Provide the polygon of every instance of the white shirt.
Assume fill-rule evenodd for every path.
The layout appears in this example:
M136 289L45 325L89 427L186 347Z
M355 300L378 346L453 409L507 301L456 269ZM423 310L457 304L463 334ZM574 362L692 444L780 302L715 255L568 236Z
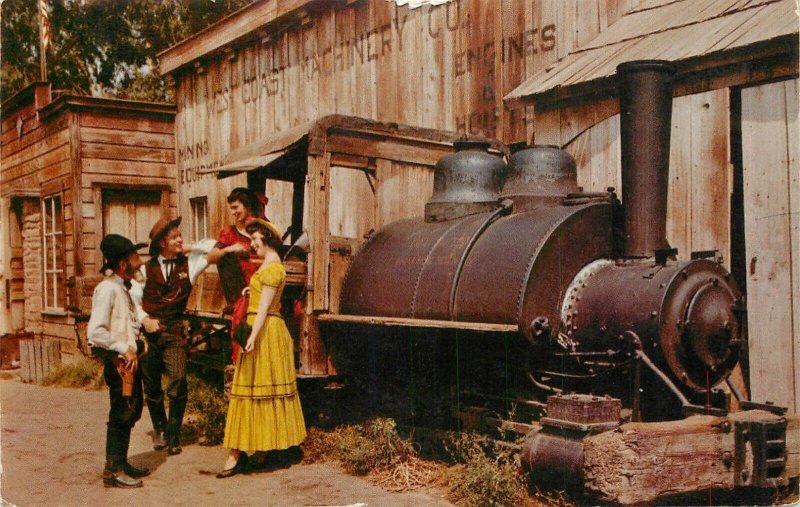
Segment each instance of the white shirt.
M92 346L125 354L129 348L136 349L136 338L139 334L140 322L137 315L137 311L122 278L116 274L112 274L100 282L93 293L91 314L87 330L87 337ZM116 311L125 318L116 320L113 318ZM119 308L115 308L115 304L125 306L127 311L123 311ZM122 325L130 328L114 328Z
M216 244L216 240L212 239L204 239L192 245L187 251L189 278L190 284L193 286L197 278L209 265L207 255L213 249ZM141 276L139 280L135 279L131 281L131 286L130 293L135 304L138 317L141 321L148 316L143 310L141 306L144 286L146 282L146 276L145 265L140 268ZM165 257L159 254L158 259L164 280L167 280L167 265L164 263Z

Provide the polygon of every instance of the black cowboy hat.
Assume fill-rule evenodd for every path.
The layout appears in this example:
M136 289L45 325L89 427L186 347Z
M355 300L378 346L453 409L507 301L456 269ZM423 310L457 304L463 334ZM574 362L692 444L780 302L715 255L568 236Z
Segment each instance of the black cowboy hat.
M149 236L151 241L149 251L149 255L153 257L159 254L159 243L167 234L170 230L179 226L182 219L181 217L177 217L176 219L170 220L163 218L158 220L151 230Z
M104 273L107 269L115 270L120 261L125 259L132 253L147 246L147 243L139 243L135 244L126 237L116 234L108 234L101 240L100 248L105 261L99 272Z

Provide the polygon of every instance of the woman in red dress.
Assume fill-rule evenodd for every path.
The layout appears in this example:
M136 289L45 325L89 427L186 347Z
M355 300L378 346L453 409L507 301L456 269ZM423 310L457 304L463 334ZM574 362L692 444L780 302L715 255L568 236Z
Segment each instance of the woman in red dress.
M242 292L249 284L252 276L261 264L261 259L257 258L250 248L251 239L246 230L247 224L257 218L265 219L264 212L266 198L262 201L256 193L246 188L241 187L233 189L227 199L234 220L233 224L222 229L219 233L215 247L209 252L208 257L210 263L216 262L220 271L225 297L229 305L229 309L232 313L232 330L235 328L242 316L233 311L235 302L242 296ZM233 352L232 357L234 361L238 354L239 346L233 342ZM238 260L238 271L235 267ZM227 248L227 252L222 250Z
M217 261L225 254L221 249L234 245L238 245L232 250L239 259L240 267L244 276L244 287L248 286L250 278L260 265L258 260L251 261L250 236L246 231L247 224L254 218L266 219L264 215L264 204L255 192L243 187L233 189L227 199L234 220L233 224L222 229L218 235L216 247L208 254L210 264Z

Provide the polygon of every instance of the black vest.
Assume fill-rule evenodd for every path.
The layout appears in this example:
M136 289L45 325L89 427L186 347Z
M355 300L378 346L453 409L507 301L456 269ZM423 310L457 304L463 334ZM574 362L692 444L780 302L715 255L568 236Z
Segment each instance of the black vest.
M182 317L187 305L192 286L189 276L188 259L185 255L177 256L168 280L164 279L160 263L157 257L152 258L146 265L146 281L143 292L142 305L143 310L150 316L163 321L175 320Z

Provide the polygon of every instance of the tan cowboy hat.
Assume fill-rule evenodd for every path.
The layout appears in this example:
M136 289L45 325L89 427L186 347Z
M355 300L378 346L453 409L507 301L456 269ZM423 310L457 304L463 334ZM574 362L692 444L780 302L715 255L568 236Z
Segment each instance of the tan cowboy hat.
M176 219L170 220L163 218L159 219L150 231L149 236L151 241L149 251L149 256L157 256L160 252L160 248L159 243L171 229L178 227L181 223L182 217L177 217Z
M256 224L258 224L264 227L277 239L282 242L282 235L278 229L273 223L263 219L259 218L251 219L247 224L247 229Z

